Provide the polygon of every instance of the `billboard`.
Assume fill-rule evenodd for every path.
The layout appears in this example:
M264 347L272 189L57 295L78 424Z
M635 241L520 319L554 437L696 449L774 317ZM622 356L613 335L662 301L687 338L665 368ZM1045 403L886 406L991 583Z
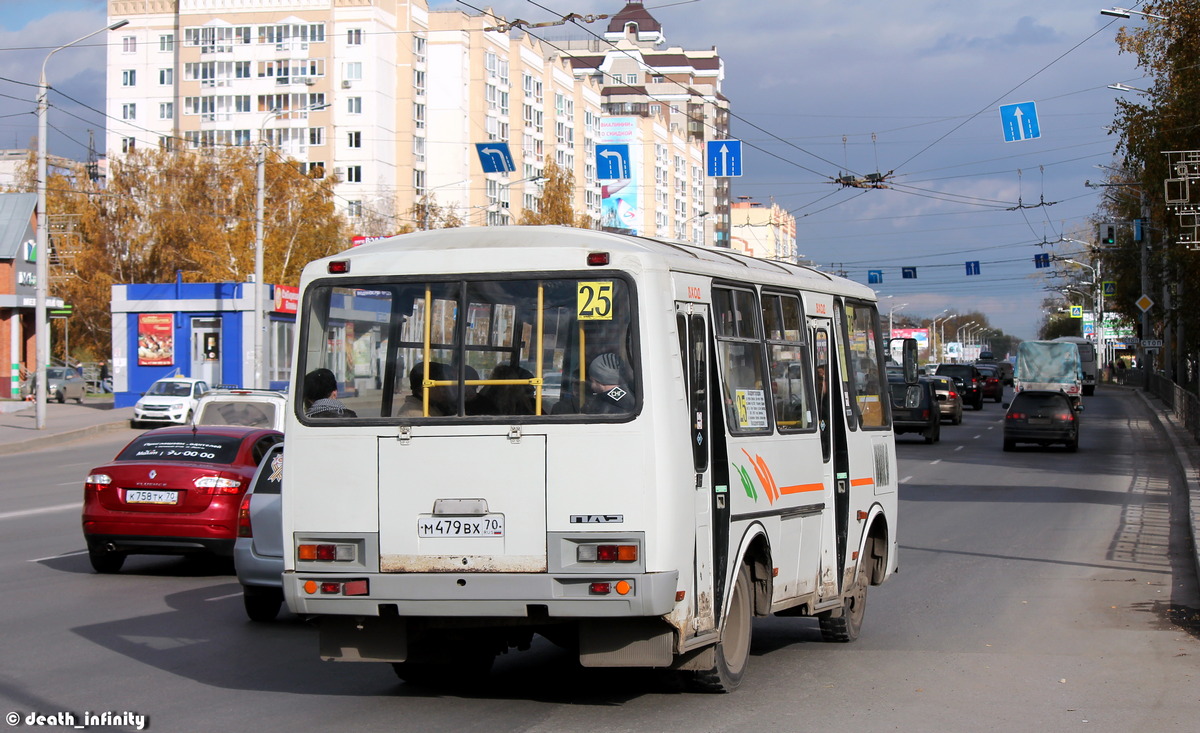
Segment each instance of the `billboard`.
M637 235L641 229L642 215L639 200L638 174L640 145L638 141L638 119L633 117L611 117L598 120L597 143L610 145L625 144L630 151L629 178L604 181L601 187L601 225L606 228L621 229Z
M163 314L143 313L138 315L138 366L170 366L174 364L174 314Z

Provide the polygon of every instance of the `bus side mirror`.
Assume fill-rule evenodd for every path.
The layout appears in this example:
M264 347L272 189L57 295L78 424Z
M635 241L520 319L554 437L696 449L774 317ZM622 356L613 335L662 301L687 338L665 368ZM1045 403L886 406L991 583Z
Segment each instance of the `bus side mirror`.
M902 357L902 364L905 383L909 385L918 384L918 344L915 338L891 338L888 343L888 354L895 354L897 344Z

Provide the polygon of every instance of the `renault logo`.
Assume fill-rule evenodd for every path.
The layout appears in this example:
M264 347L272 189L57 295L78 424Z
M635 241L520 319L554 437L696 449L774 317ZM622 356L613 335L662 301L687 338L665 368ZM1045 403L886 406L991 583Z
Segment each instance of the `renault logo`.
M156 478L157 474L156 470L153 469L149 471L149 478L152 479Z

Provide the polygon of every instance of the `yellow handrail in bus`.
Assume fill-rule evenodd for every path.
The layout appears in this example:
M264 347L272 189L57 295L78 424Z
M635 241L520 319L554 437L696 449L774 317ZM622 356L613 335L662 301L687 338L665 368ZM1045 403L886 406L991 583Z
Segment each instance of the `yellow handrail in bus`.
M542 412L543 368L543 340L544 318L544 282L538 281L538 300L536 346L536 371L533 383L535 387L535 415L540 416Z
M430 378L431 350L432 306L431 288L428 284L425 291L424 335L423 350L423 409L422 416L429 417L429 398L432 385Z

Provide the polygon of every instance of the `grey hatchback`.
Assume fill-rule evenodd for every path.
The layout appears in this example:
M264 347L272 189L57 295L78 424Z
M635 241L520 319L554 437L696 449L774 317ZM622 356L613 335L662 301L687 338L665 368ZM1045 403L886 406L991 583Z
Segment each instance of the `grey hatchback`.
M1068 451L1077 451L1079 443L1079 422L1078 413L1084 409L1082 403L1077 404L1064 392L1027 390L1017 393L1007 406L1003 434L1003 450L1013 451L1018 443L1035 443L1042 446L1058 443L1064 444Z
M283 460L283 442L271 447L261 461L251 484L244 496L238 512L238 535L234 547L234 561L238 579L242 586L245 611L251 620L261 622L271 621L277 616L284 599L282 591L283 549L281 505L281 495Z

